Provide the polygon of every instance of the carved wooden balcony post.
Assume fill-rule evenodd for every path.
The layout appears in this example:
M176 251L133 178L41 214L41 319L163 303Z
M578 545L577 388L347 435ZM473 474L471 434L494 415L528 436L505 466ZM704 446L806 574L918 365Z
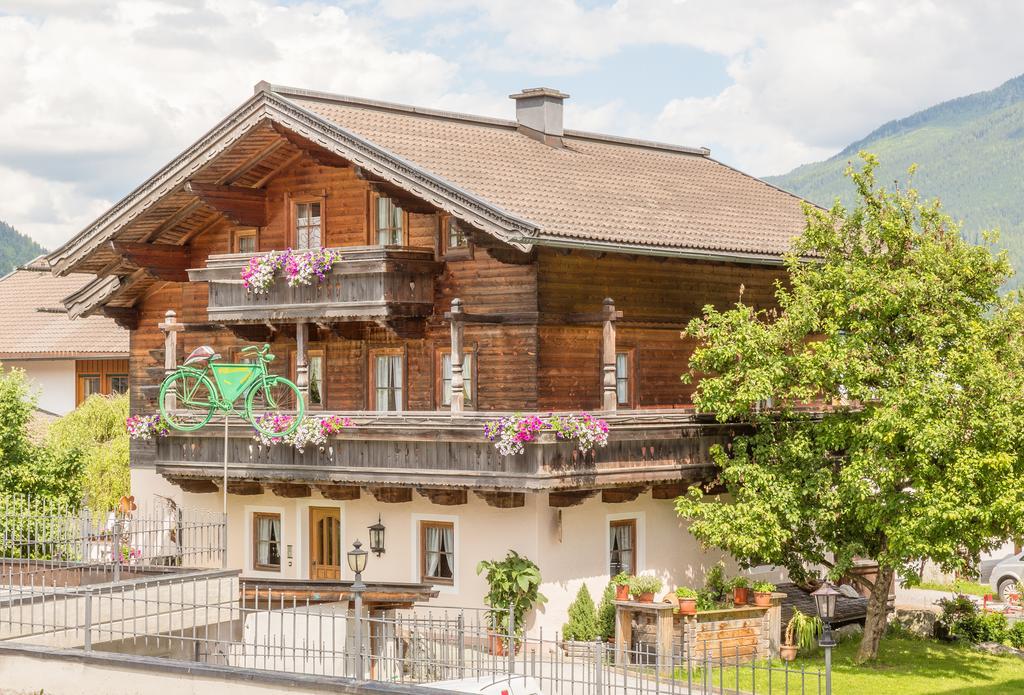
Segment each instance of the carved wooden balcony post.
M158 324L158 328L165 333L165 377L175 371L177 367L177 332L184 329L184 326L176 322L176 312L172 309L167 309L164 322ZM168 391L164 406L170 411L176 408L176 397L173 391Z
M613 299L605 298L603 304L602 370L603 374L603 392L602 405L604 411L616 411L618 402L616 384L616 331L615 322L618 316Z
M300 391L304 402L308 407L309 403L309 389L308 366L307 352L308 332L308 323L300 321L296 323L296 385Z
M451 392L450 409L452 413L461 413L464 408L463 344L463 335L464 325L462 304L460 299L454 298L451 304L450 320L451 334Z

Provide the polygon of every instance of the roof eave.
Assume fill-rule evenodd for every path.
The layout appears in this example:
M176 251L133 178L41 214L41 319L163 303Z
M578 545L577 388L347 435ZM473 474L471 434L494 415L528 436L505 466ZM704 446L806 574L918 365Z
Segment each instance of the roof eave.
M785 262L783 254L760 253L723 250L637 244L596 240L584 240L541 233L531 241L538 246L616 253L642 255L722 262L731 262L761 265L783 266Z

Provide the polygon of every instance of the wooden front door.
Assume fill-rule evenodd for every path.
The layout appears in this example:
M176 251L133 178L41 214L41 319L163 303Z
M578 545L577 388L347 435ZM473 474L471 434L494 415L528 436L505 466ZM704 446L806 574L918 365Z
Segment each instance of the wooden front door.
M310 556L311 560L310 579L327 579L340 580L341 547L340 530L340 511L335 508L310 507Z

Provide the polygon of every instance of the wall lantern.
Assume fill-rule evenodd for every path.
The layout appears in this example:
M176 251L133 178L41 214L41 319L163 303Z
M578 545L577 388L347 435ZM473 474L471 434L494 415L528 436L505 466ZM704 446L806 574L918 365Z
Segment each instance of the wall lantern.
M380 515L378 515L378 522L368 527L370 542L370 550L379 558L385 551L385 527L382 523Z

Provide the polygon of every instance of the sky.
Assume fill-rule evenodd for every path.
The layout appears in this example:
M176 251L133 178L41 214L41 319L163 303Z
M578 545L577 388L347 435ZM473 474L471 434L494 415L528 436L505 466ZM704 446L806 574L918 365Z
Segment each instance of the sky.
M783 173L802 163L824 159L884 123L954 97L992 88L1024 71L1024 3L1011 0L485 0L0 0L0 205L0 217L51 249L70 238L248 98L259 81L507 118L515 117L508 95L526 87L549 86L568 93L565 127L709 147L716 159L758 176Z

